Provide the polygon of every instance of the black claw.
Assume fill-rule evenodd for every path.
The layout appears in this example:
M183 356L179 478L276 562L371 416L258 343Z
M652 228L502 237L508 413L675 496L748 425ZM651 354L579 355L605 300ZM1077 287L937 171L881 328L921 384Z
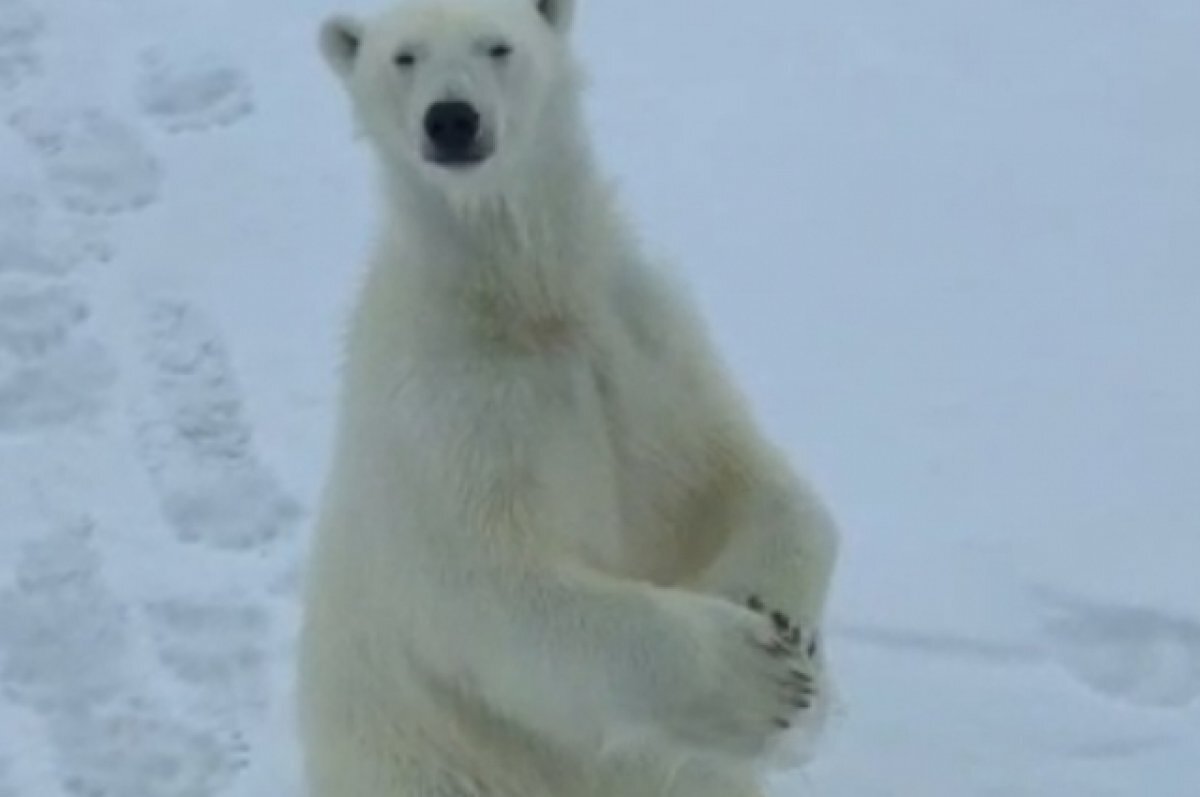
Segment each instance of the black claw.
M788 631L791 626L789 619L781 612L775 611L771 613L771 618L777 629L781 631Z
M746 604L748 608L756 612L761 612L766 608L761 600L757 595L753 595L747 600Z
M811 658L816 656L819 649L818 638L815 635L809 643L806 650L808 656Z
M773 656L781 656L787 653L787 649L778 640L767 642L755 641L756 646L765 652Z
M792 694L796 696L811 697L818 691L816 687L811 681L798 679L781 685L785 688Z
M793 646L798 646L801 640L801 631L799 627L793 627L787 634L785 638L788 643ZM810 648L813 646L810 643ZM812 653L809 654L811 657Z
M780 729L785 730L791 728L791 722L785 719L775 718L773 721L775 726Z

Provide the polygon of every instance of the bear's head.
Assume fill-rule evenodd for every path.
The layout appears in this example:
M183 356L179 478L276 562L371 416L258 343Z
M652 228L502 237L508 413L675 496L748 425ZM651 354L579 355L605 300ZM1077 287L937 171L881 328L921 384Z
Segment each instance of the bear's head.
M554 136L569 130L577 72L565 41L574 11L574 0L411 0L365 21L338 14L324 23L320 33L321 51L350 94L359 123L387 165L424 181L444 186L485 186L539 153L554 148Z

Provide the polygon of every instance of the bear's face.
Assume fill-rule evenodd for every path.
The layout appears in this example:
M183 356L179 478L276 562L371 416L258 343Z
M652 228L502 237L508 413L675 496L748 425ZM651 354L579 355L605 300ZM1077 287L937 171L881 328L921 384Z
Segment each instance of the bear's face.
M326 22L321 31L322 51L351 94L361 124L386 160L407 167L436 182L477 182L519 160L537 145L543 112L552 93L563 88L571 70L562 40L570 20L573 3L562 0L423 0L395 8L366 23L340 15Z

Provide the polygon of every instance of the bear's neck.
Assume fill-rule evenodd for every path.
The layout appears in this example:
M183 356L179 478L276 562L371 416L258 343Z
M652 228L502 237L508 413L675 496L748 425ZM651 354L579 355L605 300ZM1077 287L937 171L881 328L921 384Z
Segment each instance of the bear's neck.
M400 216L396 230L404 250L416 256L403 267L416 270L420 296L445 298L448 310L486 314L488 323L520 327L530 324L581 321L590 314L589 308L607 293L604 287L615 258L622 257L625 237L608 188L600 178L586 140L572 129L550 139L555 142L532 155L528 174L490 195L456 199L435 192L425 196L408 186L395 187L395 210Z

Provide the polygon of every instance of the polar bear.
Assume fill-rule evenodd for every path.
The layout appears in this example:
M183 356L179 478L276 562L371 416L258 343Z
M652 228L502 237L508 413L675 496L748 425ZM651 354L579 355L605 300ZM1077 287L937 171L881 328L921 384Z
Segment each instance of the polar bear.
M581 74L567 40L575 8L572 0L415 0L364 20L338 15L322 25L320 43L377 157L384 205L382 229L350 327L333 456L309 565L299 669L302 745L312 797L749 797L760 793L761 764L794 732L814 733L827 713L829 677L818 635L836 557L838 533L828 510L757 428L683 289L643 255L593 159L581 112Z

